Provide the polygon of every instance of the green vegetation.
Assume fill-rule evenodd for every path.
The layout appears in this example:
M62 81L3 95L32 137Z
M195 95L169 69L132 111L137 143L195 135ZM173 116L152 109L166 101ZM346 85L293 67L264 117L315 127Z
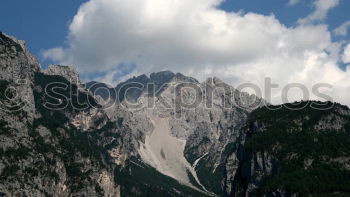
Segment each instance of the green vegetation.
M5 135L3 134L7 135L5 134L10 134L10 130L12 130L8 127L8 123L6 121L2 120L0 120L0 135Z
M131 159L126 161L126 168L117 168L115 171L115 178L117 183L121 185L121 196L141 196L158 197L181 196L192 196L194 197L209 196L203 193L181 184L177 181L171 178L160 173L155 169L149 166L144 164L135 158L129 158Z
M338 158L350 158L350 130L347 129L350 122L350 116L340 113L341 109L349 111L347 107L336 104L332 107L333 103L317 103L330 108L326 110L319 110L315 109L307 102L288 104L288 108L293 107L305 108L298 110L291 110L285 107L272 110L265 107L259 109L253 112L249 117L251 137L246 143L246 150L253 153L262 152L266 152L273 156L277 166L277 171L271 175L266 175L258 192L264 193L275 191L280 188L289 191L297 193L301 196L339 196L334 192L340 192L339 197L345 193L350 193L350 170L345 168L344 163L336 160ZM327 117L333 117L343 120L344 124L341 129L316 129L315 125ZM258 128L254 128L254 123L257 123ZM263 125L264 130L257 129Z
M196 160L197 159L198 159L195 154L192 154L197 151L199 146L206 146L210 144L211 142L209 138L207 137L203 137L203 138L199 144L195 146L190 145L186 145L185 150L185 156L188 162L193 165L193 164Z
M0 151L1 155L0 156L9 159L14 162L20 160L20 159L24 159L28 157L31 152L32 151L28 148L22 145L20 147L16 149L14 148L9 148L6 150L4 150Z
M121 117L119 117L117 123L118 121L118 125L121 126L122 126L124 119Z
M100 196L104 196L104 190L97 184L96 183L95 189L96 193L100 195Z
M1 54L11 54L15 52L21 52L23 51L22 47L18 44L16 43L12 40L7 37L0 32L0 45L5 47L2 47L0 53ZM12 48L13 47L15 48Z
M40 135L34 131L38 126L43 125L50 131L54 138L58 139L60 147L62 147L65 152L64 154L71 153L67 155L74 155L76 151L81 153L83 157L94 157L97 161L101 161L100 154L101 149L96 148L98 147L96 138L98 138L98 132L84 132L80 131L74 126L69 124L69 118L67 115L73 116L78 112L74 107L78 106L77 101L84 103L89 103L97 105L95 100L91 96L81 92L79 92L78 97L71 99L73 105L68 105L67 108L56 110L48 109L45 105L47 102L54 103L58 101L47 95L53 93L51 88L49 88L48 92L42 91L34 91L34 95L37 109L41 114L41 118L34 121L34 128L31 134L37 142L39 152L46 152L44 151L54 152L54 148L51 146L44 143L44 141ZM60 88L54 90L56 92L62 95L66 98L71 98L72 93L77 92L77 87L69 83L64 77L58 76L48 76L38 72L35 76L35 83L40 86L43 91L47 84L55 82L68 85L66 86L72 88L72 90ZM65 99L61 98L63 102Z
M21 118L25 117L27 116L26 112L22 111L22 108L24 104L24 102L19 99L14 99L17 101L11 100L16 97L16 93L14 89L9 88L10 82L5 80L0 80L0 104L3 105L2 107L7 109L7 111L11 111L11 113L17 116L20 116L21 114Z
M34 78L35 84L39 86L42 92L34 91L35 100L37 105L36 105L40 112L42 112L49 108L52 110L47 110L50 114L54 111L64 112L68 112L72 113L75 112L86 111L93 107L100 107L92 96L84 92L79 91L77 86L75 84L71 84L67 79L61 76L52 75L50 76L40 73L36 73Z
M206 165L208 162L204 157L198 164L196 168L197 175L200 180L201 180L201 184L205 186L206 188L207 189L219 195L223 195L224 188L222 188L223 184L222 186L221 180L223 180L226 175L225 172L225 168L224 164L220 164L220 165L216 167L215 171L213 172L214 169L211 168Z
M37 169L33 168L27 167L24 171L26 175L28 175L32 177L38 176L39 175L39 171Z
M7 166L3 169L1 176L0 174L0 179L4 180L11 176L15 176L16 172L20 170L18 169L20 169L18 165L14 164L13 165Z
M0 99L1 101L6 99L6 97L5 92L8 87L9 83L8 81L4 80L0 80Z
M33 139L35 151L42 154L45 158L45 164L56 165L55 157L58 157L64 163L68 177L68 185L72 191L80 191L92 182L91 178L92 170L84 171L85 165L76 161L76 157L78 153L84 158L89 158L94 166L100 169L105 168L106 156L108 155L107 150L103 149L98 143L101 138L102 132L115 126L109 124L105 127L99 130L85 132L81 131L69 122L69 118L80 112L90 109L93 106L83 106L78 103L90 103L96 107L97 104L93 97L83 92L78 92L77 87L69 82L64 77L58 76L50 76L39 73L35 73L35 83L37 86L34 90L34 94L36 107L41 116L41 118L35 120L29 134ZM41 125L48 129L51 135L44 137L50 139L44 139L37 130ZM59 178L57 173L48 170L49 176L58 180ZM61 104L56 106L58 108L48 108L48 103L55 104L60 104L58 99L62 100ZM48 153L54 153L53 159L47 157ZM49 86L45 93L45 89L48 84L54 84ZM101 193L100 188L98 188L97 193ZM39 172L43 173L44 169Z

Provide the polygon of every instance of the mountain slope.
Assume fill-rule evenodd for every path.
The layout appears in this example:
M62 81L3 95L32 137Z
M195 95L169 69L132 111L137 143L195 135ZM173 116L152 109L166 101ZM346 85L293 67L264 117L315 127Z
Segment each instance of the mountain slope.
M135 158L139 141L144 141L145 135L138 129L148 124L143 122L139 127L135 127L130 123L138 120L129 116L129 112L121 109L111 119L90 93L84 89L74 70L69 67L53 65L47 70L42 71L38 62L29 53L26 49L23 42L1 33L0 54L1 69L0 80L0 99L1 103L0 118L0 192L12 196L142 196L146 193L159 192L159 196L208 196L196 189L184 185L169 177L160 173L142 162L134 166L128 164ZM158 177L151 182L142 175ZM169 192L171 188L175 192Z
M299 103L287 104L283 106L274 106L273 109L265 107L256 110L250 114L249 119L242 138L242 143L240 149L240 167L235 179L233 196L261 196L265 195L272 196L350 196L350 178L350 111L348 107L328 102L325 103L308 101Z
M263 100L247 94L239 92L216 78L200 83L195 79L178 74L173 74L171 80L163 84L161 90L156 94L149 94L148 90L143 90L137 100L132 103L124 101L113 110L108 110L111 118L117 114L120 114L121 108L125 108L130 115L124 118L133 129L140 130L144 138L138 138L140 143L134 143L135 149L138 149L139 157L163 174L168 175L187 185L222 196L229 195L235 171L238 167L238 159L230 153L234 152L234 146L237 142L240 129L244 124L248 114L253 108L264 104ZM185 96L181 99L183 103L191 103L197 98L204 98L191 108L182 107L177 97L181 94ZM159 76L163 74L169 75L169 72L152 73L151 76ZM185 84L190 87L180 87ZM192 91L197 88L199 92ZM142 129L139 125L145 125Z
M349 196L350 180L350 133L350 111L348 107L328 102L308 102L294 103L278 106L266 105L264 100L237 90L216 78L210 78L201 83L190 77L166 71L135 77L112 87L96 82L86 84L87 88L82 84L74 68L60 65L50 65L47 70L42 70L39 63L25 48L25 43L0 32L0 196L4 193L10 196L169 196L265 196L273 197L304 196ZM113 91L111 102L104 102L109 96L98 87Z

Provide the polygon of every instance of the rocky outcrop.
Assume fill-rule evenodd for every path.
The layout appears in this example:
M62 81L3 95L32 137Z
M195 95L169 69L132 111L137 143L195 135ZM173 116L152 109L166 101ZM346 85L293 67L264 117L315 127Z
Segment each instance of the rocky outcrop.
M320 195L329 196L334 195L347 196L350 173L346 157L350 154L346 151L350 146L348 138L350 135L349 131L350 119L348 107L328 102L305 101L300 103L286 104L283 106L263 107L254 111L250 114L245 127L243 127L241 136L242 138L238 152L239 167L233 182L232 196L269 196L273 197L304 196L315 196ZM322 106L322 110L314 106ZM293 109L303 109L301 110L291 110ZM330 120L334 123L330 125Z
M61 76L67 79L70 83L74 84L79 85L81 84L80 79L78 73L74 67L75 66L71 66L53 65L49 65L47 69L42 72L46 75L56 75Z
M119 104L112 108L103 108L93 96L81 84L77 73L74 68L58 65L51 65L44 71L40 71L40 66L24 47L24 43L1 33L1 41L0 45L1 53L0 59L1 65L1 87L0 98L1 104L14 104L18 101L28 101L15 110L0 110L0 192L10 196L118 196L129 193L135 196L162 191L163 194L177 195L197 194L194 196L206 196L208 195L190 187L178 183L174 180L158 172L140 160L131 160L139 157L138 152L141 143L145 141L146 135L152 132L153 126L144 114L125 109ZM136 180L135 170L141 173L151 174L157 177L157 181L150 182L147 177L141 176ZM172 77L171 75L164 77L155 75L150 78L157 79L156 83L160 86ZM126 98L133 100L138 98L143 92L131 91ZM19 94L13 99L7 89L20 90ZM147 77L142 76L130 81L145 82L151 79ZM27 83L17 85L18 79ZM130 164L137 164L130 171ZM169 189L174 189L175 193L169 193ZM119 176L122 172L123 176Z
M101 188L102 186L102 188L104 192L104 197L120 197L120 186L116 186L111 175L106 171L102 171L102 172L100 175L98 181Z
M74 95L68 90L59 92L67 98L78 98L84 103L88 99L93 103L94 99L85 91L79 91L76 84L72 84L68 79L72 73L64 71L64 67L51 67L45 74L41 73L40 66L36 60L26 49L23 41L19 41L14 38L0 33L0 63L1 67L0 82L0 100L1 104L0 117L0 191L8 196L119 196L118 187L113 177L113 165L109 162L107 150L100 144L107 145L112 143L105 138L101 139L101 133L116 132L118 127L112 126L106 114L93 108L76 108L75 99L64 108L50 109L46 104L55 101L47 95L46 86L52 82L61 82L76 90ZM77 116L84 120L78 125L74 125ZM82 116L87 113L89 117ZM66 101L62 99L58 101Z
M14 38L5 34L0 32L0 74L2 97L4 98L0 104L0 108L2 112L17 112L21 111L27 114L23 114L22 118L26 121L32 122L34 118L34 113L35 109L34 102L34 97L31 89L33 84L34 73L40 71L40 65L34 56L29 53L25 46L25 42Z
M145 142L145 136L152 136L152 131L154 127L160 121L151 121L152 117L156 119L166 119L170 127L170 132L173 137L180 141L184 141L184 147L179 155L183 155L190 164L183 163L183 168L188 170L194 178L192 184L197 185L197 189L206 190L221 195L228 195L231 190L231 185L235 173L238 167L238 159L233 154L237 146L240 130L244 124L250 111L264 104L263 100L245 93L243 94L216 78L211 78L202 83L192 78L179 74L175 74L168 72L152 73L149 78L146 76L140 76L132 79L135 80L143 79L146 83L156 84L156 93L143 88L140 92L136 102L130 103L124 100L114 109L108 109L110 117L116 116L123 117L124 122L132 127L132 130L136 130L140 131L138 138L134 134L133 138L139 140L139 143L133 143L136 150L141 148L141 157L144 159L149 157L144 153L151 150L144 150L149 142ZM171 174L171 172L164 172L164 169L158 169L162 166L161 161L154 162L146 159L149 164L165 174ZM160 148L157 152L155 149L151 155L156 155L165 150ZM182 177L179 181L183 181L187 179ZM126 112L120 113L122 108ZM194 105L190 106L192 102Z
M101 129L102 128L107 124L109 120L107 115L104 111L94 108L93 108L89 110L85 112L86 111L83 111L71 118L71 124L75 125L74 126L82 131L95 130Z

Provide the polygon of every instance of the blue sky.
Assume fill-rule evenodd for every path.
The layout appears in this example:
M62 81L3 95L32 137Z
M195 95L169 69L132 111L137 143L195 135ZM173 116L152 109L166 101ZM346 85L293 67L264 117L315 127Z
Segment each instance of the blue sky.
M41 60L41 50L47 49L64 44L67 35L69 23L77 12L79 6L87 0L37 0L33 1L13 0L2 0L0 11L0 30L8 34L13 35L18 38L26 41L29 49ZM227 0L219 7L224 10L236 12L242 10L245 12L253 12L265 15L274 14L278 20L285 25L290 26L294 26L299 18L307 16L312 10L312 0L304 0L300 3L294 6L288 6L286 0ZM339 5L330 12L326 20L326 24L328 24L330 29L334 29L340 25L345 21L350 20L350 0L342 0ZM44 64L49 63L44 61Z
M32 1L24 0L2 0L0 10L0 30L6 33L26 41L28 49L38 57L40 57L40 50L50 48L62 44L65 40L67 33L70 20L71 20L76 13L79 7L86 0L30 0Z
M280 103L282 87L290 83L300 83L311 89L316 83L329 84L334 88L323 90L325 94L332 95L333 100L350 105L350 67L350 0L227 0L223 2L219 0L53 0L2 0L0 10L0 30L27 42L28 48L39 58L44 68L50 63L76 66L83 81L95 80L114 85L132 76L165 70L170 70L194 77L201 81L209 77L215 76L234 86L247 82L255 84L264 89L264 80L268 77L281 87L273 91L272 103ZM292 100L300 100L302 95L292 93ZM334 30L342 24L347 24L335 32ZM312 100L316 98L310 95Z
M307 16L312 10L312 4L313 0L303 0L298 4L294 6L289 6L286 0L232 0L228 0L222 5L222 9L230 11L238 11L242 9L246 11L249 11L266 15L273 14L284 24L288 26L293 26L298 19ZM329 25L330 29L334 29L340 25L345 21L350 19L349 11L350 7L350 1L346 0L342 0L339 5L330 12L328 17L325 22Z

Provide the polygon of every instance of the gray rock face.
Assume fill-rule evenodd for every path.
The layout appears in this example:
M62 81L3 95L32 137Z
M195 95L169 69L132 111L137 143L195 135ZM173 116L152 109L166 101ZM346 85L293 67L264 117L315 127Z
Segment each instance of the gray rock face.
M24 119L29 121L33 121L34 107L34 98L31 90L34 74L40 70L40 65L34 56L31 55L25 47L25 42L16 39L3 33L0 33L0 79L3 83L7 82L6 86L2 87L4 92L4 96L9 98L4 100L1 104L0 108L4 110L1 111L19 111L19 109L23 110L28 115Z
M20 101L28 101L16 110L0 110L0 117L0 192L12 196L119 196L123 193L133 192L133 196L145 192L145 187L152 191L154 186L149 187L149 183L139 179L140 184L132 185L133 189L129 191L130 184L119 185L119 180L132 175L115 176L128 168L131 158L139 158L138 151L140 146L145 140L147 134L151 133L154 128L150 121L144 114L125 109L119 103L115 108L102 110L99 106L94 104L85 108L76 107L80 103L97 102L92 96L81 84L77 73L73 67L50 65L47 70L41 71L40 66L33 56L24 48L24 43L1 33L0 47L1 79L0 100L3 108ZM165 76L155 74L150 78L142 76L129 81L144 82L154 79L158 87L175 76L168 72L164 72ZM163 185L162 192L168 193L166 188L177 188L177 194L197 193L201 196L207 196L196 190L177 183L177 185ZM56 82L63 83L71 89L57 89L62 97L56 99L48 96L54 92L46 86ZM46 103L59 103L58 105L65 105L65 101L70 102L63 108L53 108L47 107ZM138 98L143 92L134 91L128 94L130 99ZM154 169L143 163L136 164L149 170L144 173L155 173ZM8 88L18 90L20 92L15 97L8 92ZM163 175L156 173L159 178L169 181L175 181ZM141 192L136 188L143 184ZM18 85L18 81L24 83Z
M2 86L7 87L14 86L21 92L15 100L7 99L5 91L1 92L1 101L5 103L26 100L26 105L17 111L1 111L1 134L0 191L13 195L38 196L119 196L123 194L141 195L145 192L152 191L152 187L141 179L139 185L132 185L132 189L122 181L127 177L137 176L130 169L130 162L143 169L147 169L144 173L149 173L153 167L159 173L176 179L187 188L176 193L189 192L198 192L204 196L227 196L235 190L235 181L242 168L240 148L245 142L241 132L249 114L253 109L264 105L264 101L252 95L240 92L216 78L210 78L202 83L193 78L167 71L138 76L120 84L112 90L116 92L112 100L117 100L114 106L107 108L91 107L84 109L77 109L72 106L59 110L49 109L43 105L51 99L45 93L46 85L52 82L66 83L78 89L73 95L80 98L97 100L81 85L78 73L72 66L51 65L44 71L40 71L40 65L24 46L24 43L1 33L1 74ZM249 157L251 173L256 169L263 169L267 175L274 170L273 157L262 152ZM28 83L16 86L16 76ZM253 190L259 185L252 183L247 187ZM62 94L70 98L72 92L64 91ZM128 174L117 175L129 168ZM317 128L327 128L323 123ZM336 119L341 125L342 119ZM256 177L257 183L262 177ZM152 89L147 89L150 83ZM329 122L334 119L324 119ZM140 187L140 183L145 185Z
M51 110L44 107L44 103L49 99L44 93L45 83L54 82L58 79L50 75L59 75L68 78L76 76L71 68L66 71L65 67L52 66L46 71L47 75L40 73L40 65L32 55L26 49L23 41L19 41L14 38L0 33L0 70L0 101L1 105L0 118L0 191L8 196L119 196L120 190L114 179L112 166L102 156L108 155L108 151L101 148L98 144L99 138L101 144L107 145L111 143L108 138L100 139L97 132L115 132L119 129L115 126L106 126L109 120L106 114L100 110L90 109L85 112L86 116L80 115L82 112L72 110L68 108L60 110ZM78 93L87 95L85 91ZM67 79L64 83L71 84ZM75 120L78 116L82 120ZM94 141L88 140L93 138Z
M72 66L53 65L49 65L47 69L43 71L44 74L49 75L56 75L64 77L70 82L74 84L80 85L81 84L80 79L78 73L74 67Z
M115 89L103 83L101 83L94 81L92 81L85 84L86 89L88 89L95 97L99 97L104 100L99 101L102 102L110 102L108 101L114 102L117 98L117 93Z
M274 111L265 107L256 110L250 114L250 118L242 130L240 144L237 153L239 164L232 186L231 195L239 197L242 196L263 196L280 197L312 195L318 195L319 191L318 188L324 188L321 193L330 197L336 191L340 194L347 194L343 187L343 181L339 178L331 179L333 175L339 173L344 175L343 179L348 180L348 173L350 173L348 166L348 153L343 151L347 149L349 132L348 128L349 122L349 108L345 106L328 102L305 101L300 103L286 104L287 107L283 106L275 106ZM303 107L303 110L289 110L294 108ZM322 110L314 108L324 106ZM329 124L331 120L333 124Z
M182 155L189 164L184 163L176 165L181 165L189 171L196 180L192 184L202 185L197 188L202 189L222 195L228 195L231 191L232 182L239 163L237 158L234 154L240 133L240 129L244 124L250 111L264 104L264 101L246 93L242 94L230 86L215 78L211 78L202 83L192 78L179 74L174 74L170 72L152 73L149 79L147 76L140 76L133 79L145 79L145 81L156 84L157 94L149 94L149 91L143 90L139 92L139 96L137 102L131 104L125 101L115 106L118 106L109 110L109 116L122 116L132 130L139 130L139 138L133 143L136 150L141 148L141 159L147 160L146 162L166 174L174 174L174 172L167 172L163 166L161 156L168 155L163 151L167 148L160 145L154 147L150 146L151 151L141 147L147 147L149 143L158 143L156 142L144 142L148 135L152 139L157 140L152 135L152 130L158 123L164 126L160 121L166 120L169 124L171 136L180 141L184 142L184 149L173 147L180 150ZM151 155L156 155L160 154L159 158L150 159ZM179 181L184 181L185 177L181 177ZM178 153L169 153L167 154L179 155ZM125 112L120 114L122 107ZM173 169L177 168L174 163ZM195 104L190 107L191 102ZM152 153L145 154L148 151ZM179 161L184 158L178 158ZM164 164L165 167L170 164Z
M250 95L246 94L243 97L237 98L238 92L228 85L215 78L210 78L198 86L202 89L202 94L198 96L204 99L199 105L192 109L181 109L179 117L172 116L170 122L172 129L173 135L186 140L186 144L184 154L186 158L191 164L195 165L195 169L203 185L209 190L221 195L228 195L230 192L230 185L229 183L233 181L233 177L238 166L238 161L233 152L236 144L238 143L241 128L245 122L248 114L253 108L253 106L239 106L244 102L239 102L242 98L249 102ZM258 107L265 103L260 98L255 107ZM187 92L188 100L194 97L190 92ZM210 177L216 177L213 179Z
M119 103L124 101L131 102L135 102L144 94L157 95L163 91L167 86L167 84L174 80L199 83L197 80L183 75L179 73L176 74L170 71L163 71L155 73L151 73L150 76L145 75L141 75L136 77L131 78L119 84L114 88L112 88L105 84L97 82L88 82L86 85L87 89L88 89L97 96L101 96L105 100L110 99Z
M33 77L33 73L40 71L40 65L35 57L29 53L25 46L25 42L21 40L17 40L16 38L7 35L3 33L0 33L0 39L1 45L0 49L1 59L1 78L5 80L24 79Z

